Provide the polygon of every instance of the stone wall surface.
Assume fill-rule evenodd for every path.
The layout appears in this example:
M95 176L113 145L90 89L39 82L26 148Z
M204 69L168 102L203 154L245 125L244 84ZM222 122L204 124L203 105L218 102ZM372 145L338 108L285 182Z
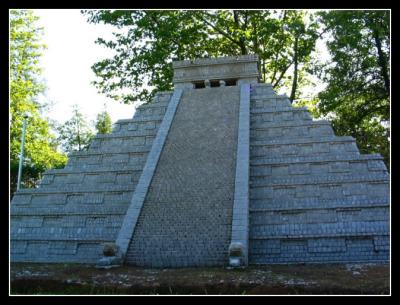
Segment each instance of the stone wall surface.
M250 154L250 208L249 259L251 264L259 264L316 262L376 262L389 260L389 175L380 155L361 155L352 137L336 137L329 122L323 121L313 121L306 108L293 108L287 96L278 96L268 84L252 85L251 102Z
M38 189L23 189L16 193L11 203L11 261L40 262L68 262L95 263L102 255L102 243L107 242L114 242L119 231L128 206L156 134L169 102L172 92L158 93L152 103L138 107L133 118L115 122L112 133L95 137L87 151L72 153L65 168L46 171Z
M139 218L126 258L126 263L141 266L161 267L206 266L225 265L228 261L228 248L230 243L235 174L239 101L239 86L185 90L175 115L163 150Z

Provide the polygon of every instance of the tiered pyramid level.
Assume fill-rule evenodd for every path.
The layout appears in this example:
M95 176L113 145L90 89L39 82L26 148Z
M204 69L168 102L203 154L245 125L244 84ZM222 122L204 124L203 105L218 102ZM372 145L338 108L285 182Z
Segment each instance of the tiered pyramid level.
M97 135L87 151L72 153L65 168L50 170L45 173L39 189L23 189L16 193L11 204L11 261L62 262L96 262L102 255L102 243L115 241L140 176L148 154L173 92L159 93L150 104L138 106L133 119L116 121L112 134Z
M306 108L293 108L287 96L278 96L268 84L254 85L251 97L250 161L250 246L249 250L250 262L257 264L307 262L372 261L384 261L389 259L389 176L380 155L360 155L354 139L350 137L335 136L329 122L312 120Z

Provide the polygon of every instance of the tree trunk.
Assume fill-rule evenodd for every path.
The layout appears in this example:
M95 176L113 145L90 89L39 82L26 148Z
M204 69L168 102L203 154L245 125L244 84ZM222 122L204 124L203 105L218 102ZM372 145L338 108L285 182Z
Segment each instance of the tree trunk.
M77 137L78 143L78 150L81 151L81 143L80 130L79 121L78 123Z
M294 64L294 71L293 78L292 89L290 97L291 102L293 103L296 94L298 77L298 36L295 37L294 48L294 60L293 58Z
M245 55L247 54L247 50L245 44L245 40L243 36L240 36L239 41L239 46L241 51L241 55ZM237 29L238 29L242 28L240 26L238 13L239 12L234 10L233 13L234 17L234 21Z
M375 29L374 31L374 37L375 43L378 53L379 64L381 69L381 74L384 80L385 87L388 97L390 96L390 81L388 73L387 64L386 59L383 53L382 48L381 40L377 31Z
M266 79L266 64L265 60L263 60L262 69L263 76L263 80L264 82L268 81Z

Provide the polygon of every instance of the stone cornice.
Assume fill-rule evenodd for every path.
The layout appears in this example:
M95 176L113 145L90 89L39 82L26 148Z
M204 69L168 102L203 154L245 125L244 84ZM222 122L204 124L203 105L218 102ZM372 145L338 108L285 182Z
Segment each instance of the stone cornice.
M192 60L174 61L172 63L174 69L176 68L180 68L197 66L212 65L227 64L231 64L245 62L256 62L259 60L258 55L257 55L249 54L251 55L232 56L228 57L208 58L204 58Z

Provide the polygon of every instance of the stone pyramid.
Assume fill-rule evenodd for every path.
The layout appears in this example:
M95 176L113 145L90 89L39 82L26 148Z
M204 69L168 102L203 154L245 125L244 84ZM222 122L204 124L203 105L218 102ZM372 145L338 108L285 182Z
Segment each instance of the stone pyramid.
M132 119L116 121L112 134L96 136L87 151L70 154L66 168L46 171L38 189L22 189L16 193L11 203L11 262L66 262L93 263L104 262L105 246L113 245L119 262L146 267L181 267L287 263L388 262L389 255L389 175L380 155L361 155L352 137L336 137L328 121L313 121L306 108L294 108L286 96L277 95L270 84L259 83L258 56L241 56L174 62L174 92L159 92L151 103L139 106Z

